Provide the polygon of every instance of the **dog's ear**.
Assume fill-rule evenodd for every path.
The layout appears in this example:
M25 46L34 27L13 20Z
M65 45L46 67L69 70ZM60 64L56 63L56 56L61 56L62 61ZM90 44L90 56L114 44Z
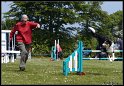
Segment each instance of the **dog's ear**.
M112 45L112 41L108 40L107 39L107 43L111 46Z

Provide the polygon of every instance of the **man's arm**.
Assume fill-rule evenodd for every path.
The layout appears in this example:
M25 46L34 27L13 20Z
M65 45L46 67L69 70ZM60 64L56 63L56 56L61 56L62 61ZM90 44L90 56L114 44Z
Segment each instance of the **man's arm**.
M17 25L15 25L12 29L10 33L10 42L12 40L13 36L17 30Z
M34 22L30 22L31 28L32 29L36 28L40 28L40 24Z

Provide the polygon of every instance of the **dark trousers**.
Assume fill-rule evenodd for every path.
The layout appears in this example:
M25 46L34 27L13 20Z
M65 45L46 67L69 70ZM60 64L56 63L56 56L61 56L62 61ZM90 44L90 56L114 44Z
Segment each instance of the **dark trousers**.
M63 53L62 52L58 52L58 58L63 59Z
M25 44L21 42L18 42L17 44L19 49L21 53L20 56L21 54L20 63L19 67L26 67L26 62L28 58L29 51L31 44Z

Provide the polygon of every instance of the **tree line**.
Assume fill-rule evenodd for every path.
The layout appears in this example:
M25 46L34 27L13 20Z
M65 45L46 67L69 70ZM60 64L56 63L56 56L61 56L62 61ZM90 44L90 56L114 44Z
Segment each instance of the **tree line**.
M95 48L97 44L97 40L94 38L92 36L89 32L87 28L90 26L94 28L95 28L96 32L106 36L110 39L114 41L116 38L124 36L123 35L122 29L123 30L122 24L123 11L118 11L114 13L109 15L105 10L104 12L101 8L102 3L103 5L103 1L56 1L50 1L52 2L44 1L39 2L27 1L13 1L10 8L11 8L8 12L4 13L4 15L5 21L2 21L2 29L12 29L13 25L20 20L22 14L27 14L29 17L30 21L34 21L39 23L42 25L41 29L34 29L33 32L33 41L32 46L34 49L32 53L34 54L45 53L50 53L51 49L51 48L54 44L54 40L57 39L61 40L60 41L60 45L62 48L65 56L66 56L73 52L74 49L76 48L77 40L82 40L85 46L86 47L90 48L95 49ZM71 27L72 26L66 27L64 26L67 25L72 25L76 23L79 24L80 27L75 27L77 26Z

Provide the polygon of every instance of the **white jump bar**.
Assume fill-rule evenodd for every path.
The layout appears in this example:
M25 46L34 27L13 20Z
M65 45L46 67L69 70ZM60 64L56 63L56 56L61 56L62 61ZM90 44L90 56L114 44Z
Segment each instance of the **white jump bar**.
M83 50L83 52L101 52L101 50ZM114 52L123 52L123 50L114 50ZM106 51L109 52L113 52L111 51Z
M1 32L10 33L12 31L10 30L1 30Z
M2 51L2 53L20 53L20 51Z

